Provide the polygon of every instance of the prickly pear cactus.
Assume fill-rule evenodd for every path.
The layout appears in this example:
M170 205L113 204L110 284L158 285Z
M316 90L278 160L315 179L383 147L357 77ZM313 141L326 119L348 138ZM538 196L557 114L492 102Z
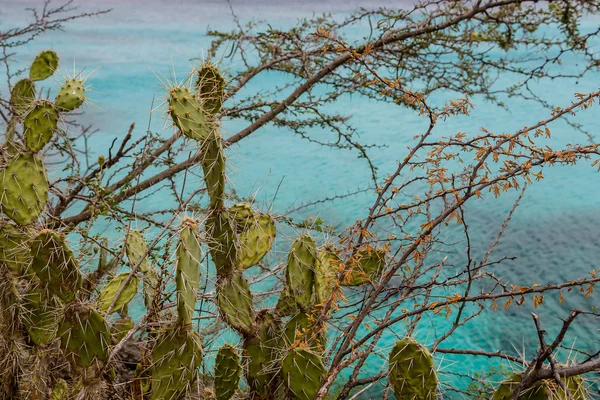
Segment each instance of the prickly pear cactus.
M38 288L34 288L23 295L21 304L22 306L21 315L21 319L32 342L38 345L44 345L50 343L56 336L57 327L56 312L58 307L52 298L48 298L42 289Z
M129 317L125 317L119 319L112 323L111 330L111 334L113 339L113 343L118 343L130 330L134 328L134 321Z
M0 264L4 264L8 266L13 273L17 276L22 275L31 261L31 256L29 238L27 234L18 229L14 226L9 224L0 225Z
M57 335L61 340L61 347L66 355L73 363L83 366L88 366L97 361L107 362L109 353L108 351L111 340L110 329L100 313L96 311L88 305L76 302L68 305L65 310L63 319L60 323Z
M324 350L326 338L324 333L315 331L314 323L315 321L315 316L309 315L303 312L299 312L290 319L285 325L283 338L284 340L280 347L287 348L298 346L301 342L303 346L310 346L311 351L318 353L322 352Z
M136 275L133 275L127 284L125 284L130 274L128 273L123 273L114 277L101 291L98 297L98 309L103 312L108 312L111 305L123 285L125 285L114 305L110 311L113 312L117 312L123 309L134 297L137 292L139 281Z
M133 268L139 264L139 269L143 275L142 279L143 283L144 301L147 308L152 304L158 282L158 275L150 265L148 261L147 252L147 246L145 241L141 232L135 230L131 230L127 233L126 240L126 253L130 262L130 266Z
M246 269L259 263L262 259L270 250L274 241L276 233L275 224L272 218L266 214L262 214L257 216L253 216L251 221L245 225L245 229L240 233L237 255L237 267L242 270Z
M59 115L51 102L47 101L34 102L25 118L23 124L23 132L25 139L25 143L28 149L33 152L38 152L50 141L54 133L57 129Z
M45 287L53 294L57 296L64 301L68 302L74 300L82 284L82 277L75 258L65 242L64 237L60 234L50 230L43 230L31 241L31 251L32 259L31 268Z
M230 400L238 388L238 385L241 373L240 357L235 347L228 344L226 344L219 349L215 362L215 370L214 375L215 381L214 385L216 397L216 400Z
M73 111L81 106L86 101L84 82L76 77L67 80L61 87L54 102L56 108L60 111Z
M346 277L343 283L346 286L358 286L364 284L377 278L385 266L385 254L383 251L372 249L359 252L353 262L353 268Z
M561 387L554 380L545 380L537 382L531 387L526 389L521 392L518 398L520 400L585 400L587 392L585 388L581 377L565 378L563 381L569 391L569 394L565 393ZM493 396L493 400L511 400L514 392L518 387L521 381L521 374L514 374L499 384Z
M315 269L314 286L317 303L322 304L326 302L330 297L337 280L337 272L339 271L340 263L341 262L334 249L327 247L319 249Z
M44 167L40 159L34 155L29 153L23 153L15 156L11 159L6 167L0 170L0 205L2 210L7 216L20 225L28 225L39 216L46 204L48 195L48 184Z
M211 62L205 62L197 73L196 87L198 91L198 94L205 110L209 115L213 116L221 110L224 94L225 80L217 68Z
M198 141L205 141L212 135L212 129L208 122L204 111L201 104L191 92L187 88L181 87L177 87L170 90L168 99L169 109L169 113L176 127L187 136Z
M390 353L389 358L389 373L388 378L394 390L395 395L397 399L418 400L435 400L437 392L438 379L435 368L433 358L427 349L412 338L404 338L397 342Z
M182 326L191 324L195 305L200 276L200 264L202 257L200 244L200 240L195 222L191 220L186 220L180 235L180 240L177 251L176 287L177 291L177 298L178 320Z
M219 276L227 276L231 274L235 263L237 250L235 229L234 224L227 212L220 210L213 210L208 217L206 223L206 234L211 256Z
M220 312L224 320L235 329L245 334L250 334L253 330L253 324L255 316L253 305L252 295L247 281L241 273L233 273L230 277L224 278L217 284L217 304Z
M282 370L284 383L290 392L299 400L312 400L316 394L320 386L322 377L325 375L326 371L320 356L307 350L299 349L291 349L285 358L282 365Z
M220 136L218 134L205 141L202 145L203 156L201 163L204 174L204 179L210 200L210 207L214 209L219 209L223 207L225 186L225 159Z
M293 243L288 258L286 273L286 280L291 296L295 299L296 303L302 311L307 312L310 308L313 289L314 277L314 272L317 254L314 240L309 235L302 235Z
M168 330L158 339L152 353L153 368L152 366L151 400L177 399L181 398L193 385L198 373L198 369L202 362L202 350L201 341L198 333L190 329L176 325Z
M27 110L28 110L36 96L36 92L35 85L33 81L29 79L22 79L15 84L12 89L10 98L11 110L14 114L19 115L23 114Z
M41 52L35 59L30 68L30 79L33 81L38 81L43 80L51 76L55 72L58 67L59 57L55 52L50 50L46 50Z

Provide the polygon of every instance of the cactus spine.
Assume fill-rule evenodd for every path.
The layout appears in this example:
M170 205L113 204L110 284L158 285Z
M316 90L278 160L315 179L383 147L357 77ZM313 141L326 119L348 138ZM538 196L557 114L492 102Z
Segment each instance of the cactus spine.
M413 339L407 337L396 342L389 356L389 373L388 378L394 390L395 395L398 399L417 400L435 400L437 392L438 379L434 365L433 357L426 348Z

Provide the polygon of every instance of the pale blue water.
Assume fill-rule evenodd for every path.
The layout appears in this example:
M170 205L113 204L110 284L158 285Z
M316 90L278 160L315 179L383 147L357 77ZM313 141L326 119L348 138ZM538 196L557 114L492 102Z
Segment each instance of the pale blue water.
M115 137L123 137L132 121L136 123L135 137L144 135L153 96L163 96L156 75L168 75L171 69L184 73L191 67L187 59L204 54L208 44L205 34L207 28L231 29L233 24L226 1L119 2L111 1L81 3L86 10L95 6L115 8L111 14L68 24L66 32L49 33L22 49L18 59L25 66L40 49L51 48L59 52L63 68L100 68L89 81L95 91L90 96L96 108L88 106L82 118L100 130L91 143L93 149L106 149ZM583 161L577 167L558 167L544 170L545 179L529 188L494 254L518 257L497 268L495 274L524 285L562 281L583 276L600 265L600 175ZM232 184L241 196L258 191L257 198L261 204L270 204L277 186L282 183L273 208L278 213L303 202L369 187L369 174L365 163L354 152L324 149L304 141L285 130L266 126L227 151L233 173ZM351 115L364 143L385 143L387 147L370 151L382 177L403 157L414 135L422 131L427 122L408 111L355 97L341 99L334 109ZM474 323L457 331L444 347L503 350L513 354L525 344L530 358L534 339L530 314L532 307L529 301L525 306L495 313L487 312ZM475 97L475 108L469 117L454 118L437 126L437 136L448 135L461 131L475 136L481 126L497 132L511 132L549 115L538 104L508 99L511 112L504 111ZM279 27L291 26L299 16L309 16L313 11L346 14L358 6L377 5L373 2L333 1L264 2L233 1L237 14L245 21L251 18L262 18ZM474 240L474 257L482 256L516 197L515 193L495 199L490 195L470 206L468 220ZM372 199L372 194L365 194L303 212L304 217L319 215L328 223L342 227L365 215L365 208ZM539 84L538 93L555 105L568 105L575 91L584 93L597 90L600 74L590 73L578 81L546 81ZM597 293L585 301L580 294L571 294L564 305L558 304L557 296L547 296L544 305L535 312L541 316L544 325L552 334L571 308L589 309L600 304ZM473 372L486 370L494 361L441 355L436 360L442 371ZM599 348L597 320L581 319L567 340L585 349ZM28 20L22 10L39 2L0 0L0 28ZM586 142L586 138L562 122L553 125L551 145ZM597 139L599 108L595 107L578 115L577 122L583 123ZM281 75L271 74L252 82L249 91L282 81ZM562 71L580 71L580 59L566 58ZM235 133L244 123L225 120L223 134ZM418 333L425 342L432 342L435 334L424 324ZM365 375L378 370L382 361L373 357L365 368ZM388 336L380 342L384 352L393 345L394 337ZM152 131L161 131L163 122L155 116ZM515 77L502 76L499 85L509 85ZM152 209L153 202L140 203L140 211ZM596 27L599 21L589 20L587 28ZM378 398L378 391L373 391L367 397ZM407 2L395 2L387 7L398 6ZM439 320L436 327L442 329L444 322ZM458 246L452 250L458 254L462 247ZM461 398L449 393L448 398Z

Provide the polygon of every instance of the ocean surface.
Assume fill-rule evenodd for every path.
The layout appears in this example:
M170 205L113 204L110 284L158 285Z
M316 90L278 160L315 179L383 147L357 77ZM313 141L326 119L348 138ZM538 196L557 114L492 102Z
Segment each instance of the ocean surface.
M233 29L234 23L227 1L122 1L79 1L82 10L113 8L110 14L68 23L64 32L49 32L19 50L16 60L25 67L41 49L52 48L60 54L62 71L98 69L89 80L93 91L80 121L92 124L99 130L90 143L98 156L108 148L115 137L122 139L132 121L136 123L135 138L145 134L153 98L165 98L158 77L167 76L174 70L182 77L190 68L189 58L205 55L209 44L206 29ZM584 276L600 265L600 174L585 161L576 166L544 168L545 179L529 187L493 255L517 257L496 268L495 273L511 282L527 285L559 282ZM233 167L232 186L242 197L255 193L259 204L270 204L280 186L272 208L281 213L309 201L370 187L367 164L353 152L320 148L285 130L267 125L227 151L228 160ZM512 354L525 351L530 359L536 343L530 312L536 311L549 334L555 333L570 308L589 310L600 303L597 291L588 300L578 293L565 294L565 304L558 303L558 295L547 295L543 305L535 311L529 300L524 306L495 312L487 311L475 322L458 330L444 347L502 350ZM422 132L427 122L412 112L386 106L355 96L341 99L335 109L350 115L364 143L387 144L370 152L381 176L385 176L406 153L414 135ZM508 99L509 112L477 98L472 98L475 107L470 116L453 118L436 126L436 136L447 136L459 132L476 135L482 126L492 131L509 133L546 118L550 114L537 103ZM361 6L401 7L411 2L326 1L246 1L232 0L234 10L241 20L262 19L277 27L290 27L301 17L324 12L344 16ZM509 193L496 199L490 193L468 207L468 221L474 243L474 258L482 257L518 194ZM301 217L319 216L329 224L344 228L365 215L374 194L367 193L302 211ZM555 106L567 106L573 99L574 92L587 93L598 89L599 72L591 72L581 79L534 82L538 94ZM497 360L459 356L438 356L435 361L442 372L486 372ZM564 343L588 350L600 348L597 320L580 318ZM41 1L0 0L0 30L30 21L31 17L25 8L40 5ZM588 142L588 138L561 121L552 126L551 146ZM587 128L596 141L600 140L599 106L578 114L574 120ZM561 67L563 72L578 72L584 67L579 59L569 55ZM266 80L252 81L249 91L283 82L283 77L273 74ZM224 121L222 131L226 137L245 125L238 121ZM417 333L425 343L432 342L436 334L424 324ZM365 366L364 376L377 372L383 364L375 358ZM386 353L396 338L389 336L381 340L381 350ZM165 121L155 116L151 129L160 133ZM155 196L152 201L141 204L141 211L149 210L160 198ZM450 250L459 261L464 244L459 244ZM378 388L361 395L361 399L378 398ZM501 75L498 85L509 85L514 77ZM588 19L584 28L596 28L599 20ZM458 383L456 376L442 374L446 382ZM459 398L463 396L448 392L446 398ZM600 51L600 42L596 41L593 51ZM318 136L316 128L311 134Z

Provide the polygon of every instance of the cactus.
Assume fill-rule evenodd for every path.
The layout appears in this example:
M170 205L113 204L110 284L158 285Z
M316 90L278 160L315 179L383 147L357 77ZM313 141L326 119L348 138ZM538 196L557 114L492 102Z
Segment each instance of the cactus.
M24 119L23 126L26 147L33 153L40 151L51 139L54 133L57 129L59 115L51 102L47 101L40 101L34 103Z
M292 248L289 254L288 259L286 273L286 282L292 296L301 310L305 312L309 311L313 289L314 275L314 271L316 260L316 248L314 240L309 235L302 235L292 244Z
M10 103L11 105L11 110L14 114L19 115L23 114L27 110L28 110L36 96L36 90L35 85L33 81L29 79L22 79L17 82L13 87L11 91Z
M197 77L196 86L200 100L202 101L204 110L211 116L215 116L221 109L224 96L225 81L219 70L210 62L205 62L197 73Z
M239 269L243 270L259 263L262 259L270 250L276 236L275 224L272 218L266 214L262 214L252 218L252 222L250 222L239 236L239 243L237 253L237 258L236 265Z
M108 312L110 307L119 291L130 275L129 273L122 273L113 278L101 291L98 297L98 309L103 312ZM117 312L124 308L134 297L137 292L139 282L137 276L134 274L122 291L111 310L111 312Z
M205 141L211 136L212 130L204 111L200 103L187 88L177 87L170 90L168 101L169 107L168 111L176 127L187 136L198 141Z
M133 268L139 264L139 269L143 275L142 282L143 280L144 301L147 308L151 307L158 282L158 275L150 265L148 261L146 244L141 232L135 230L131 230L127 233L126 240L126 253L132 268Z
M59 325L57 336L61 338L61 346L67 357L75 364L87 367L98 361L107 362L109 353L108 348L111 339L110 330L103 318L101 314L87 305L76 302L67 305L63 318Z
M231 274L235 263L237 250L236 245L235 227L230 217L225 211L219 210L213 210L208 217L206 223L206 231L210 249L211 256L219 276L227 276Z
M73 254L66 244L63 237L59 234L50 230L43 230L32 240L31 245L32 262L31 267L39 279L47 288L52 293L64 301L68 302L74 300L82 284L82 277Z
M28 235L12 225L6 224L0 226L0 264L4 264L8 266L14 275L19 276L23 274L26 268L31 262L31 255Z
M86 99L85 92L84 81L77 78L78 77L74 77L67 80L61 87L55 99L55 107L60 111L73 111L81 106Z
M125 317L119 319L112 324L111 330L111 334L113 339L113 343L118 343L130 330L134 328L134 322L130 317Z
M197 376L198 370L202 362L202 349L199 334L187 327L176 325L164 333L158 340L152 354L153 365L152 370L152 387L151 400L177 399L183 396L190 388Z
M562 379L570 393L567 395L559 385L554 380L544 380L536 382L534 385L522 391L519 395L518 400L584 400L586 397L586 391L581 377L577 376ZM514 392L518 388L521 381L521 374L513 374L499 385L493 396L493 400L511 400Z
M330 297L337 280L337 274L341 261L332 248L326 247L319 250L315 267L314 288L317 304L324 304Z
M379 276L385 265L385 254L382 250L368 249L359 252L356 256L352 263L353 267L351 271L347 274L346 278L343 283L346 286L358 286L371 281Z
M32 342L37 345L44 345L50 343L56 337L57 325L55 312L57 307L53 299L49 298L45 295L44 291L39 288L34 288L23 295L22 302L21 318L23 323Z
M48 184L44 167L41 162L35 155L28 153L23 153L15 156L10 160L7 166L0 171L0 205L2 210L7 216L20 225L28 225L39 216L47 201L48 193Z
M396 342L389 356L389 373L388 378L393 388L396 398L400 399L415 400L435 400L437 392L438 378L435 370L433 358L427 349L413 339L407 337Z
M314 325L314 317L303 312L299 312L286 323L284 330L284 335L281 337L286 341L279 347L288 348L296 346L301 343L305 346L310 345L312 351L321 352L325 349L326 338L324 332L316 332Z
M199 238L196 225L192 220L186 220L180 235L180 240L177 252L176 287L177 287L177 300L178 320L181 325L190 325L192 322L192 316L194 311L200 276L200 262L202 257Z
M35 59L30 68L30 72L29 76L32 81L38 81L43 80L51 76L55 72L58 67L59 57L55 52L50 50L46 50L41 52Z
M248 283L241 273L234 273L229 277L223 278L217 285L217 302L220 313L225 321L234 328L245 334L250 334L253 329L253 323L255 315L253 307L252 295Z
M238 351L233 346L226 344L219 349L215 362L215 371L214 375L215 381L214 385L216 396L216 400L229 400L238 388L238 384L241 373L241 369Z
M201 162L204 174L204 179L210 200L210 207L214 209L223 209L225 184L225 159L219 134L205 141L202 145L203 157Z
M50 400L65 400L69 399L70 392L69 387L67 383L64 379L59 379L56 383L52 389L51 393Z
M299 400L312 400L316 394L320 386L322 377L325 375L326 371L320 356L307 350L301 349L291 349L282 364L282 370L284 383L290 392Z

